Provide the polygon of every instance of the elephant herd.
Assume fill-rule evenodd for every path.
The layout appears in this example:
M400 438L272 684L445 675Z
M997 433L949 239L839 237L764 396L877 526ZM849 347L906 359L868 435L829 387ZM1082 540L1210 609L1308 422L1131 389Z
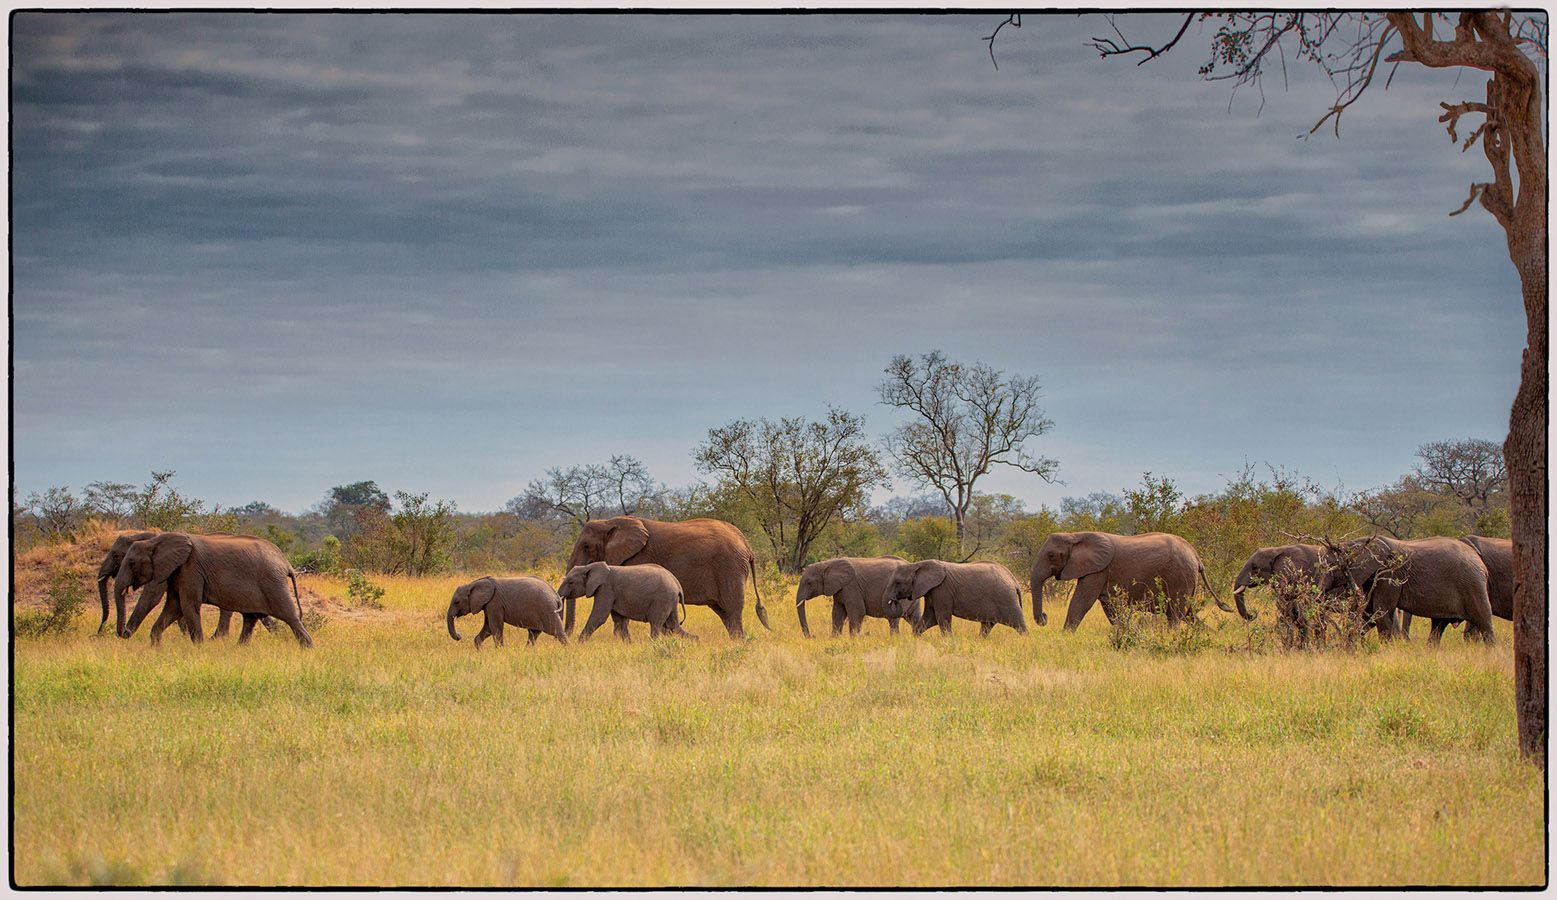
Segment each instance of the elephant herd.
M746 582L752 578L757 618L772 629L756 583L755 556L739 528L714 518L665 523L632 515L586 522L575 543L559 588L533 576L477 579L456 589L445 615L450 637L460 640L455 618L482 611L485 620L475 646L489 637L501 647L505 624L527 630L531 644L543 633L565 644L573 630L577 598L595 601L579 638L584 641L609 618L618 637L629 640L628 621L646 622L655 638L664 633L695 639L684 627L686 605L710 606L733 638L742 638ZM1281 623L1304 632L1312 627L1303 611L1303 597L1352 595L1385 640L1409 628L1412 615L1431 619L1433 644L1448 625L1464 622L1468 639L1493 640L1491 616L1512 619L1512 549L1509 540L1473 536L1406 541L1374 537L1327 545L1295 544L1257 549L1237 576L1232 593L1239 615L1252 620L1244 595L1253 586L1270 585ZM303 623L295 573L283 554L265 539L248 536L142 532L118 536L98 571L98 587L104 626L109 612L107 581L113 577L117 634L127 639L164 596L168 600L150 632L153 644L175 622L198 644L202 639L198 607L204 602L222 611L214 637L226 635L233 612L244 617L239 643L247 643L256 624L289 626L301 646L313 646ZM820 595L832 598L832 632L858 634L866 617L885 618L894 634L906 619L916 635L936 626L949 635L954 617L979 622L983 636L1000 624L1026 634L1019 583L1003 565L886 558L834 558L804 567L795 597L801 631L811 637L805 603ZM1191 601L1202 585L1223 611L1234 612L1212 589L1195 547L1177 535L1080 532L1050 534L1036 555L1030 574L1033 621L1044 626L1043 593L1048 580L1075 581L1064 628L1073 631L1096 603L1112 623L1123 605L1162 611L1172 623L1198 619ZM143 592L126 622L126 594L137 587Z

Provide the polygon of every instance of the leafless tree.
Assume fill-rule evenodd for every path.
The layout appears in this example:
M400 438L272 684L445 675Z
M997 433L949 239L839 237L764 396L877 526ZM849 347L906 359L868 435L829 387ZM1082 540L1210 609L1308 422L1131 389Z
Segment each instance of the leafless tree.
M1454 441L1437 441L1422 445L1416 453L1420 461L1415 471L1415 479L1430 490L1452 496L1473 510L1484 511L1490 506L1494 498L1507 491L1507 470L1502 446L1489 440L1469 439Z
M783 570L797 573L806 563L811 545L825 528L847 509L862 506L868 489L884 482L887 475L864 433L864 419L839 409L830 409L825 421L809 422L804 417L734 421L723 427L709 430L708 440L694 451L695 464L701 472L718 475L723 487L730 489L749 505Z
M532 519L560 516L581 525L593 518L610 515L634 515L663 495L665 488L653 481L645 465L630 455L613 455L607 463L547 469L542 478L531 481L524 494L510 500L504 508L521 518Z
M978 362L970 366L950 361L939 350L917 357L896 355L885 370L888 379L877 386L882 403L914 413L915 419L898 427L885 441L898 472L917 485L938 492L951 510L959 542L966 537L966 522L977 482L995 463L1010 466L1051 481L1057 469L1058 461L1030 453L1026 442L1047 432L1053 425L1038 406L1041 387L1037 377L1011 376Z
M1490 75L1479 98L1438 104L1449 135L1466 152L1479 142L1492 178L1473 184L1455 216L1477 203L1503 227L1509 256L1520 278L1528 334L1504 452L1507 461L1515 564L1515 684L1521 750L1545 766L1547 653L1546 504L1548 358L1547 207L1548 185L1542 88L1548 49L1548 24L1544 13L1517 13L1507 10L1472 10L1460 12L1323 12L1289 11L1185 14L1171 38L1159 43L1128 40L1113 17L1105 17L1112 33L1092 39L1091 46L1105 58L1133 58L1143 65L1174 48L1194 24L1215 25L1209 57L1200 70L1202 77L1262 89L1262 76L1273 69L1286 74L1288 59L1318 66L1337 87L1336 99L1308 133L1329 124L1337 136L1342 116L1383 76L1386 87L1401 63L1484 72ZM1462 118L1477 122L1461 139Z
M1376 530L1384 531L1396 539L1405 540L1417 536L1418 527L1433 514L1450 503L1449 498L1426 487L1414 475L1406 475L1390 486L1357 494L1350 504L1360 517Z
M70 538L81 524L87 509L71 492L68 486L47 488L43 493L32 492L26 499L26 507L33 517L39 530L47 540L54 541Z

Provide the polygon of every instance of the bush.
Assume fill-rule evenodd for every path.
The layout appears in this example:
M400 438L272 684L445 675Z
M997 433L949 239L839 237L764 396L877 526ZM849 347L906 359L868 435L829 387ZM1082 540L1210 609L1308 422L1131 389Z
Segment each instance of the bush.
M323 540L321 549L296 551L289 554L289 561L295 570L301 572L331 575L340 573L341 557L341 541L333 535L326 535Z
M86 602L87 594L82 582L83 574L63 567L53 569L48 590L49 608L45 611L33 611L18 613L14 618L13 626L16 637L39 638L53 634L71 633L73 620Z
M385 589L367 579L361 571L356 569L347 569L346 574L348 582L347 589L348 599L353 607L380 610L384 608L381 598L385 593Z

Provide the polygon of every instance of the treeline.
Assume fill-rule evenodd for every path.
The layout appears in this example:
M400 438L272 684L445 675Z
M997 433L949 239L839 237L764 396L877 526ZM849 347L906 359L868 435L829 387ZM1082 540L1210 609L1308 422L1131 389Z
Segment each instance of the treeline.
M260 501L225 509L182 494L173 484L174 472L157 472L142 486L94 481L79 493L59 486L12 503L16 552L38 544L71 540L95 528L141 528L254 534L275 542L301 571L336 573L348 569L397 574L560 570L581 524L588 519L623 514L674 520L707 515L741 526L765 565L788 573L823 557L895 554L911 559L987 559L1005 563L1024 580L1034 552L1053 531L1173 532L1195 543L1214 579L1228 582L1253 548L1310 536L1385 533L1400 538L1473 533L1507 537L1509 528L1506 474L1499 445L1486 440L1442 441L1421 446L1414 468L1388 487L1351 494L1275 468L1247 465L1216 492L1188 497L1170 477L1144 473L1139 483L1115 493L1095 493L1032 510L1008 494L970 492L959 510L940 493L893 498L880 506L867 504L868 489L884 479L884 466L864 441L859 418L834 410L826 421L737 422L713 431L693 455L712 480L674 489L653 480L643 463L625 454L597 464L550 469L497 512L467 513L426 493L386 492L372 480L332 487L317 504L299 513L287 513Z

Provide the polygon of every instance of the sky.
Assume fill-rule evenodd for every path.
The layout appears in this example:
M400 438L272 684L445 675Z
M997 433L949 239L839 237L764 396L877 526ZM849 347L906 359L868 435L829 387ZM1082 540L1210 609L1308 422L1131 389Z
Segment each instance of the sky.
M295 512L354 480L455 500L463 511L495 510L546 469L633 454L672 487L696 480L690 451L713 429L737 418L825 415L829 403L863 415L873 435L905 421L875 393L891 356L933 351L1040 379L1052 429L1029 446L1059 461L1058 484L1000 466L979 484L1037 505L1137 484L1143 471L1172 477L1188 494L1216 490L1247 463L1278 466L1351 491L1393 482L1427 440L1504 436L1524 339L1518 284L1498 225L1480 209L1448 218L1488 167L1479 149L1463 155L1436 120L1441 100L1479 99L1483 77L1406 66L1345 113L1339 134L1304 135L1334 99L1334 87L1311 65L1291 60L1258 90L1199 80L1214 27L1194 25L1173 52L1145 66L1100 58L1084 41L1110 27L1100 15L1031 15L999 37L997 70L982 43L999 16L641 16L16 13L12 19L13 463L17 493L102 480L143 483L152 470L176 469L181 491L228 507L258 499ZM1131 38L1166 40L1177 16L1127 15L1116 21Z

